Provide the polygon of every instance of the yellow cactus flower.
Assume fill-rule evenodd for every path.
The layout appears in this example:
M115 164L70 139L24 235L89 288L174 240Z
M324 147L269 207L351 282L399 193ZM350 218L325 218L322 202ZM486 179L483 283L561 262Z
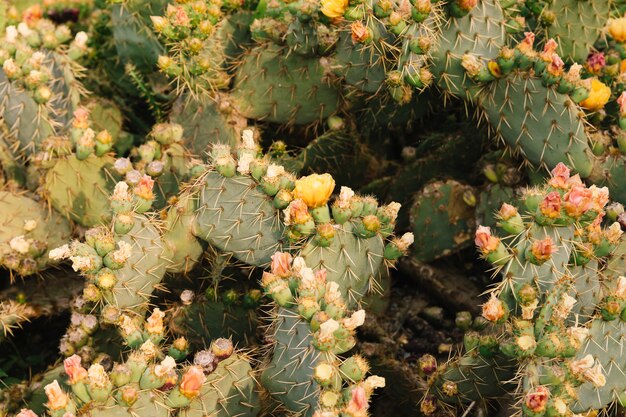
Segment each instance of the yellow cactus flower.
M609 20L608 25L608 31L612 38L617 42L622 43L626 41L626 16L617 19L613 19Z
M321 175L315 174L300 178L296 183L293 193L295 199L301 199L309 208L316 208L325 205L333 192L336 183L330 174L326 173Z
M321 0L321 12L328 17L333 18L338 18L343 16L348 6L348 0Z
M611 95L611 89L603 83L597 79L593 79L591 83L591 87L590 92L588 97L580 103L580 106L588 110L592 111L596 111L602 109L606 104L609 100Z

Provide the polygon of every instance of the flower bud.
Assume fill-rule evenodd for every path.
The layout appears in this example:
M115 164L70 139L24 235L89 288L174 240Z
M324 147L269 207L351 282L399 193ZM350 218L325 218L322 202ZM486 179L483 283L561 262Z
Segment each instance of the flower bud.
M504 321L508 316L507 308L502 301L497 298L493 293L489 300L483 305L482 312L482 316L486 319L492 322L496 323L500 323Z

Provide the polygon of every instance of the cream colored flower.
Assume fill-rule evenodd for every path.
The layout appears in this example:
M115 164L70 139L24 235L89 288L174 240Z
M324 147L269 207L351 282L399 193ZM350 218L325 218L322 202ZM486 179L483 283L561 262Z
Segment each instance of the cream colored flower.
M164 331L163 319L165 315L159 308L155 308L150 316L146 321L145 329L148 333L155 334L162 334Z
M560 320L565 320L570 313L574 305L576 304L577 300L573 297L567 294L563 294L561 297L560 302L556 305L553 313L556 318Z
M37 220L31 219L30 220L26 220L25 219L23 228L25 232L30 232L34 230L37 226Z
M124 241L117 242L118 249L111 253L111 258L117 263L123 264L129 259L132 254L132 245Z
M366 315L365 310L362 309L355 312L348 318L344 318L342 321L343 326L348 330L353 330L360 326L362 326L364 323Z
M239 157L237 166L237 170L240 174L245 175L250 173L250 165L254 160L254 156L250 154L246 153L244 153Z
M102 388L106 387L110 383L109 378L103 366L98 363L94 363L89 367L88 372L88 377L90 385L95 387Z
M342 296L339 287L338 283L334 282L331 281L326 284L326 288L324 296L325 301L327 304L331 304L337 300L341 300Z
M590 353L584 357L578 360L572 360L569 365L571 371L575 374L579 375L591 368L595 362L593 357Z
M329 319L320 325L319 336L319 340L322 342L332 340L334 337L334 332L339 329L340 325L338 322L333 319Z
M67 394L61 389L57 380L55 380L49 384L44 387L44 391L47 397L48 401L46 405L49 409L53 411L60 410L64 408L68 405L69 401Z
M166 356L160 364L155 365L154 369L154 373L157 377L161 378L166 376L176 367L176 363L174 359L170 356Z
M489 321L496 322L500 320L505 316L505 312L504 307L502 301L497 298L493 293L489 300L483 305L482 312L482 316Z
M29 252L30 244L29 240L25 239L24 235L20 235L10 240L9 245L11 249L21 254L25 254Z

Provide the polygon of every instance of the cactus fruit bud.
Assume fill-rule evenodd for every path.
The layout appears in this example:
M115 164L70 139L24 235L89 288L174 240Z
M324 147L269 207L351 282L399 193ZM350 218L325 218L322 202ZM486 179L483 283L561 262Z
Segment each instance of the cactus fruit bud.
M492 235L490 227L479 226L475 233L475 244L482 254L482 256L490 262L496 264L503 264L509 259L509 253L498 237Z
M352 381L356 383L361 382L369 370L369 366L366 360L359 356L355 355L348 358L341 364L339 368L342 374L344 375Z
M109 377L101 364L95 363L88 368L88 390L91 397L94 401L103 403L108 399L113 387Z
M168 355L173 357L177 361L184 359L188 355L189 343L185 337L179 337L173 341L168 352Z
M334 335L335 331L339 330L340 326L339 322L332 319L330 319L322 323L321 323L319 331L315 335L314 344L318 350L323 351L327 351L332 349L335 345L335 339Z
M113 384L117 387L121 387L129 383L131 379L131 371L130 367L126 364L116 364L111 371L110 378Z
M437 401L436 397L435 397L431 395L427 396L421 401L420 406L420 410L424 415L428 416L432 415L436 412L437 408Z
M532 263L536 265L540 265L544 263L551 258L553 253L557 252L558 249L551 238L549 236L544 239L540 240L535 240L526 250L525 255L527 260Z
M364 43L370 39L371 39L371 34L367 27L360 21L355 21L350 25L351 33L351 38L354 43Z
M215 168L223 177L230 178L234 176L236 172L237 164L235 160L229 153L228 155L223 155L217 158L214 163L215 164Z
M165 313L164 313L157 308L155 308L152 313L147 319L144 327L147 332L152 335L163 335L164 329L163 318L165 317Z
M195 354L193 363L197 366L200 366L203 370L205 374L209 374L213 372L217 366L218 360L215 355L211 350L201 350Z
M495 251L500 243L500 239L492 235L489 227L479 226L476 232L475 237L475 243L479 250L484 254L488 254Z
M133 216L129 214L122 213L117 215L114 219L114 230L116 234L123 235L129 233L133 229L135 222Z
M434 373L437 369L437 361L435 357L429 354L425 354L419 358L418 364L420 370L424 375L428 376Z
M543 413L546 408L550 394L549 389L544 386L537 386L534 391L527 393L523 406L525 408L533 413Z
M20 410L20 412L15 416L18 417L38 417L36 413L29 409L24 409L24 408Z
M215 356L218 361L224 360L230 357L234 353L234 349L231 339L220 338L215 340L211 344L211 350Z
M322 362L315 367L313 376L315 380L320 386L324 387L328 387L332 385L336 385L338 374L336 368L332 365L326 362Z
M456 327L464 331L465 331L469 330L473 322L472 315L469 311L461 311L456 313L455 322Z
M335 228L332 224L327 222L327 223L318 224L316 230L317 228L316 240L317 244L322 247L326 247L330 246L335 235Z
M498 213L499 222L496 224L508 233L516 235L520 233L525 230L525 226L523 221L519 213L515 207L507 203L503 203Z
M486 319L494 323L501 323L508 318L508 310L505 304L500 300L493 294L492 294L489 300L483 305L482 310L482 316Z
M271 256L271 270L272 274L282 278L288 278L291 274L291 269L292 257L290 253L284 252L277 252Z
M395 260L407 253L409 247L413 244L414 240L414 236L412 232L407 232L399 238L395 238L385 246L384 255L385 259L391 260Z
M449 3L448 8L449 13L452 17L459 18L465 16L478 4L478 0L456 0Z
M183 375L182 380L180 384L179 391L185 396L190 399L194 398L199 395L202 384L206 381L206 377L203 372L201 368L197 366L190 366L187 370Z
M49 410L54 411L66 409L70 403L69 397L67 395L61 388L57 380L54 380L53 382L45 386L44 390L48 400L46 406Z

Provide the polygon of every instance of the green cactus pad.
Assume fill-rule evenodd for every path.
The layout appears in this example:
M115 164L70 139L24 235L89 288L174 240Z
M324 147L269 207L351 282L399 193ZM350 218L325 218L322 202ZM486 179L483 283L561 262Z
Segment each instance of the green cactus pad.
M434 48L432 71L439 87L445 92L463 98L472 99L475 92L472 81L466 76L466 72L461 65L461 59L464 54L469 53L479 56L495 56L506 42L505 19L499 2L495 0L482 0L467 16L460 18L451 18L443 24L439 45Z
M92 408L82 415L90 417L110 417L111 415L123 417L169 417L173 414L168 408L163 406L163 399L152 391L146 390L139 393L137 400L131 407L124 407L117 404L112 397L106 405Z
M244 118L236 115L235 109L230 108L224 112L220 110L220 103L229 108L230 97L226 95L219 95L218 103L209 100L205 103L190 98L180 99L175 103L170 121L183 125L185 134L183 138L184 144L196 155L205 159L211 145L218 143L234 146L238 145L242 129L247 125Z
M120 4L114 4L111 9L111 24L115 46L118 56L124 64L131 63L141 70L147 72L154 71L158 56L164 53L164 49L159 42L156 35L152 30L152 26L149 17L155 15L160 15L166 2L162 0L143 1L139 0L131 0Z
M626 336L626 323L619 319L611 321L605 321L598 317L591 324L588 338L581 349L579 355L574 359L580 359L587 355L591 355L601 363L603 373L606 378L606 383L602 388L597 388L590 382L586 382L576 389L577 399L570 407L574 413L582 413L588 410L601 409L618 399L626 388L626 381L624 377L626 370L626 352L623 348Z
M215 371L209 375L201 390L199 397L190 403L189 408L182 409L178 416L183 417L201 417L205 416L228 417L236 416L247 417L255 417L258 413L260 408L259 397L249 361L234 355L220 363Z
M498 356L491 358L485 358L476 354L476 352L470 352L457 361L451 362L437 375L433 384L435 394L443 401L453 403L459 402L466 403L487 398L498 398L506 392L506 386L504 382L509 381L515 374L515 369L512 362L505 358ZM458 394L448 395L442 388L446 382L455 384Z
M280 220L278 211L274 209L270 198L257 188L257 184L251 177L237 176L230 178L225 178L215 172L208 172L202 179L203 183L199 189L197 216L195 222L194 234L200 238L225 251L231 253L238 259L248 264L258 266L268 263L272 255L282 247L284 226Z
M4 215L0 225L0 264L5 264L5 257L12 254L21 255L18 257L29 257L33 255L15 253L10 244L11 239L22 236L27 240L32 239L45 245L43 252L34 257L38 269L43 269L50 261L48 255L49 251L67 242L71 235L71 229L67 220L55 212L48 210L39 203L24 194L17 194L7 191L0 191L0 212ZM35 225L32 231L27 223L34 221Z
M195 237L192 232L192 227L195 217L195 211L197 207L196 197L188 192L181 192L175 204L168 208L164 229L163 240L169 251L169 259L168 272L188 272L197 262L200 258L203 252L203 247Z
M535 166L547 166L551 169L560 162L572 167L584 178L590 175L592 168L592 156L587 140L584 124L584 119L578 106L566 95L560 94L552 87L545 87L540 80L523 73L516 73L506 78L490 83L488 91L479 99L479 105L486 115L493 130L509 147L520 153Z
M200 298L195 300L189 305L178 305L171 311L171 321L169 327L174 334L186 337L193 346L200 347L209 339L215 339L220 337L231 338L234 343L245 343L253 339L256 320L253 312L241 305L227 305L223 302Z
M289 411L302 414L307 417L311 417L317 407L320 387L313 381L313 371L321 357L321 353L312 347L312 335L309 323L305 322L299 315L281 307L274 322L274 350L271 362L267 366L261 375L261 383L273 397L279 400Z
M382 48L380 41L372 44L365 44L353 42L350 31L346 31L341 34L337 47L336 59L338 68L334 70L347 81L346 82L367 93L375 93L380 89L386 78L384 57L380 52ZM375 30L379 32L386 33L386 29L383 27L382 23L375 19L367 23L376 26Z
M553 13L556 17L553 23L545 28L545 38L555 38L559 46L557 51L561 57L566 58L572 61L584 62L595 43L602 34L612 9L613 0L588 0L584 2L577 0L555 0L546 4L542 14Z
M288 55L286 51L276 46L268 46L254 48L244 56L236 74L233 96L244 117L278 123L305 124L323 120L336 111L340 100L339 93L327 79L326 71L320 60L315 58L306 58L296 55Z
M420 192L416 196L410 210L411 227L415 236L415 240L412 250L413 256L420 261L430 261L467 246L471 244L472 238L471 234L474 229L474 208L468 205L464 198L464 194L469 193L473 195L472 188L453 180L449 180L441 182L435 182L428 185Z
M114 184L111 174L114 161L110 156L97 157L93 155L82 161L72 155L66 159L56 161L54 165L46 174L44 180L44 190L53 207L63 215L84 226L89 227L100 224L110 218L109 196Z
M314 269L325 268L327 272L326 278L328 282L337 282L342 295L351 308L357 304L364 295L370 290L376 291L380 286L380 277L384 266L383 261L384 241L379 235L366 239L360 238L355 233L351 224L347 223L337 230L330 246L325 248L317 245L312 239L302 249L299 255L303 257L307 265Z
M122 236L120 240L124 241L132 246L132 254L123 267L116 271L117 282L110 294L105 296L107 302L122 310L129 309L139 312L145 311L152 293L163 278L168 262L163 255L166 253L166 248L161 239L160 233L152 220L142 215L135 215L135 223L133 229L128 233Z

